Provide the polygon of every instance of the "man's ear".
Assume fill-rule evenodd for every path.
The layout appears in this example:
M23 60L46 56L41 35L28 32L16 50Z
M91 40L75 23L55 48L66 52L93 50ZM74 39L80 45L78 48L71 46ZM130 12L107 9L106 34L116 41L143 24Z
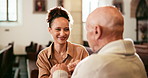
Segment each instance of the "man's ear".
M100 38L101 36L101 26L95 26L95 38L96 40Z

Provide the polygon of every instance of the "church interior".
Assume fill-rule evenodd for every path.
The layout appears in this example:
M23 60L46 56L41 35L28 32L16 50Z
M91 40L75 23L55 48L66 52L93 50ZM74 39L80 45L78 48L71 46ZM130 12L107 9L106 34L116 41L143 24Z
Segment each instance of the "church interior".
M46 20L47 18L47 13L50 8L57 6L61 6L68 10L72 16L73 17L74 23L71 27L72 27L71 33L69 38L68 41L78 44L83 45L88 51L90 55L92 52L87 41L85 25L86 25L86 19L90 12L91 12L96 8L100 6L107 5L112 5L118 8L121 12L124 18L124 32L123 37L132 39L134 42L137 54L139 55L143 62L148 76L148 0L0 0L0 78L37 78L38 76L38 69L36 65L36 61L38 53L43 49L49 46L53 41L53 39L51 35L48 30L48 25Z

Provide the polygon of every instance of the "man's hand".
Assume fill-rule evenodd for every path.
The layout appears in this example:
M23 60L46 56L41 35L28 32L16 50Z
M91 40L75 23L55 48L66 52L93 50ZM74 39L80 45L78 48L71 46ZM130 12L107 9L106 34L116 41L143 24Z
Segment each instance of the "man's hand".
M63 70L67 72L68 74L69 72L67 66L63 63L61 64L57 64L52 67L50 73L51 71L51 75L55 72L53 71L59 70Z

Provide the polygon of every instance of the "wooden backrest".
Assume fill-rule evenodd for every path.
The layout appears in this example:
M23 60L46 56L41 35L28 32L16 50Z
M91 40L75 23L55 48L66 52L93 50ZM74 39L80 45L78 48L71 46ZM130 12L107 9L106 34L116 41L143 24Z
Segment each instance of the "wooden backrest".
M147 74L148 77L148 43L144 43L146 44L136 44L135 46L137 54L139 55L144 64Z
M38 78L38 71L39 71L37 66L36 65L36 61L31 59L27 59L27 66L28 78Z
M0 51L0 56L1 60L0 63L1 61L0 65L1 63L0 68L0 78L11 78L12 74L12 66L14 57L13 52L13 43L10 44L6 47Z

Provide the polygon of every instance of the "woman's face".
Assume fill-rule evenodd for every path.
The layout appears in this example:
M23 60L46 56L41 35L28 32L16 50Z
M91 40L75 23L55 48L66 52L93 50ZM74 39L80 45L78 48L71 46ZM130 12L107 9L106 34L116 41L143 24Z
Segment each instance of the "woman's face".
M67 39L69 38L70 32L69 24L68 20L63 17L57 17L59 18L55 18L52 23L51 25L51 29L50 27L48 28L50 33L51 33L52 36L54 40L54 43L62 44L66 43Z

